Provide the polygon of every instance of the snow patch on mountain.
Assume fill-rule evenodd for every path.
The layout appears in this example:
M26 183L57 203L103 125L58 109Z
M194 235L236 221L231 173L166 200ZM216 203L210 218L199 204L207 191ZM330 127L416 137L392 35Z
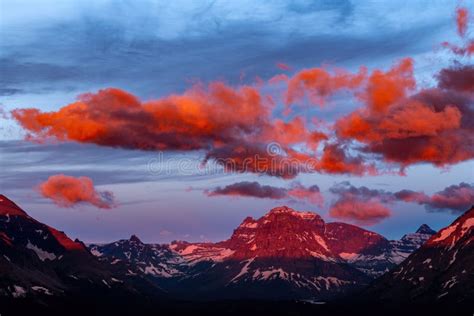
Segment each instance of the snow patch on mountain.
M28 242L26 246L26 248L31 250L35 252L37 256L41 261L50 260L54 260L58 257L53 253L51 253L44 250L40 248L33 244L28 240Z
M12 296L15 298L25 297L27 292L22 286L17 285L13 285L13 288L11 292Z
M50 295L50 296L54 294L48 289L44 287L40 286L32 286L31 288L32 290L46 295Z
M229 283L235 282L236 281L242 276L248 273L249 271L249 267L251 263L255 260L255 257L252 258L242 262L245 262L245 264L242 268L240 272L234 277L231 279Z

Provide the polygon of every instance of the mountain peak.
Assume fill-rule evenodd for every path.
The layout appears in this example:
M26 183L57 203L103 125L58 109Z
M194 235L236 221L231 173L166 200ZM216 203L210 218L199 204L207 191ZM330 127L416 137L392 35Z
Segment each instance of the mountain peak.
M4 215L4 216L8 215L17 216L24 216L28 217L27 213L25 212L17 205L12 201L2 194L0 194L0 215Z
M285 213L289 213L296 212L295 210L287 206L278 206L280 207L275 207L268 212L267 214Z
M132 242L139 243L141 244L142 242L134 233L130 238L129 240Z
M437 232L432 229L426 224L422 224L418 229L416 232L416 233L423 234L427 234L432 235L436 233Z
M272 209L266 214L263 216L267 218L275 216L284 215L289 215L306 220L312 220L321 217L317 214L312 212L298 211L295 210L287 206L279 206L281 207L276 207Z

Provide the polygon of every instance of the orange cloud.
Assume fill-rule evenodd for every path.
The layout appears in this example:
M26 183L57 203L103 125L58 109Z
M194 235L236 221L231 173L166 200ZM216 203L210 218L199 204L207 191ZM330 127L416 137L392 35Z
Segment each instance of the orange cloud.
M456 19L457 33L461 38L463 42L461 46L448 42L443 42L442 45L445 49L446 48L456 55L465 56L469 56L474 54L474 40L467 38L466 36L468 28L469 16L469 11L465 8L458 8L456 11Z
M348 156L345 149L343 145L336 143L332 144L328 144L324 147L322 156L320 160L316 163L316 170L324 170L324 172L334 174L353 174L357 175L370 174L375 174L376 172L375 167L367 164L361 156Z
M93 181L87 177L77 177L67 176L63 174L49 176L48 180L39 185L39 191L43 196L52 200L53 202L62 207L72 207L83 203L87 203L100 208L109 209L115 206L113 193L108 191L97 191L94 187Z
M337 202L331 207L329 212L330 216L335 218L352 221L362 225L373 225L391 216L391 211L377 200L373 200L363 201L355 199L342 199Z
M458 8L456 11L456 21L458 34L462 37L464 37L466 33L467 29L468 19L468 10L465 8Z
M415 94L407 94L414 86L411 62L405 60L387 72L393 92L388 93L389 97L377 98L367 97L363 107L337 120L335 127L336 133L339 138L346 141L355 140L365 145L362 151L381 154L384 160L393 163L397 163L404 167L414 163L427 162L440 166L460 162L474 157L474 141L472 135L474 114L471 108L472 99L461 92L467 92L472 84L472 71L467 67L455 67L442 70L438 76L439 88L421 90ZM372 91L382 91L386 85L386 80L372 82L366 95L373 96Z
M367 70L363 66L358 73L353 74L341 69L337 69L332 73L323 68L315 68L303 70L299 72L292 77L288 79L286 97L286 104L288 105L301 100L306 96L312 104L320 105L324 105L327 98L335 93L344 89L352 90L359 87L363 82L366 77Z
M375 113L383 113L396 102L407 96L407 94L415 88L416 83L413 74L413 60L409 58L405 58L386 72L379 70L375 70L371 73L364 91L360 94L360 98L368 105L369 110Z
M12 115L29 133L28 138L36 140L43 140L52 137L61 140L68 140L105 146L145 150L204 150L206 155L204 161L213 160L222 165L229 171L262 173L285 178L293 178L300 172L312 171L338 173L351 172L353 167L334 169L321 163L316 169L304 166L308 160L318 160L314 154L320 142L328 140L328 135L319 131L309 129L302 117L297 116L288 121L272 118L273 101L261 95L255 87L245 86L238 88L232 88L220 82L215 82L206 87L197 85L179 95L171 95L157 100L143 101L125 91L111 88L81 95L77 101L52 112L42 112L36 108L12 110ZM274 142L282 148L280 153L269 153L266 147ZM301 145L306 148L305 152L293 150L294 145Z
M249 87L234 90L220 83L212 83L208 90L197 86L181 95L172 95L161 99L143 102L134 96L121 90L111 88L102 90L94 94L90 93L80 96L78 101L62 108L58 111L43 113L35 109L14 110L13 114L23 127L28 130L37 138L53 136L59 139L95 143L101 145L147 150L166 149L181 149L185 150L209 148L214 143L225 143L229 140L248 137L270 124L267 120L269 108L256 89Z

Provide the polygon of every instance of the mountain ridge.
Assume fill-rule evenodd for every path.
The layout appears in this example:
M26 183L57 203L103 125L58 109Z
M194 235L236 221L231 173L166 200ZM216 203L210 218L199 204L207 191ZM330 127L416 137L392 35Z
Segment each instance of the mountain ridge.
M395 256L400 256L401 251L395 252L393 242L379 234L350 224L335 222L327 223L316 213L306 211L300 212L286 206L275 207L259 218L246 217L236 228L228 239L218 242L195 243L184 241L174 241L169 244L148 244L148 250L142 250L136 259L124 258L136 269L135 273L143 273L161 279L166 279L164 283L169 284L169 280L177 280L178 286L173 286L168 290L173 291L180 287L193 287L189 279L201 278L204 270L205 278L214 278L219 287L226 289L244 284L248 288L250 283L262 284L272 281L295 284L299 288L306 288L305 292L298 288L297 292L317 293L323 288L327 290L332 287L351 288L354 283L367 284L370 280L393 268L396 264ZM89 245L93 253L100 254L101 259L112 263L116 260L124 260L123 253L129 253L126 239L107 245ZM424 238L419 238L414 241L410 239L410 245L406 247L405 252L412 249L418 241L424 242ZM153 253L155 258L167 258L166 264L160 260L153 260L153 255L143 256L147 251ZM327 273L332 270L338 271L339 277ZM321 278L312 280L314 273L318 274ZM217 280L220 274L223 280ZM340 290L332 289L336 293Z

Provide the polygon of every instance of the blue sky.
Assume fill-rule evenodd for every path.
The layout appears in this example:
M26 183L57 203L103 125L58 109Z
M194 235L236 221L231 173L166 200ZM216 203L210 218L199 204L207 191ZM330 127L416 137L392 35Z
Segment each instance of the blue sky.
M14 108L35 107L45 111L55 110L74 101L78 94L108 87L124 89L145 100L181 92L195 82L222 80L232 85L255 82L256 76L265 80L282 72L275 64L284 63L292 67L291 72L324 64L355 70L362 64L370 68L388 68L398 59L409 56L415 60L415 73L421 85L431 83L433 74L453 60L439 48L440 42L456 37L453 17L457 1L126 1L4 1L0 3L0 102L5 114ZM23 130L7 116L1 120L0 139L2 174L0 179L1 191L24 207L32 216L85 241L112 241L136 233L146 241L195 240L220 240L230 235L234 227L248 215L257 217L283 202L250 198L206 197L201 190L245 180L285 187L285 180L251 174L183 175L176 172L165 175L152 174L148 169L149 163L158 153L108 148L74 143L41 145L23 141ZM302 174L295 179L306 185L317 184L326 197L324 210L298 202L289 205L297 209L316 211L331 221L326 212L332 199L328 191L333 184L347 180L354 184L394 191L403 189L422 190L430 194L453 184L474 181L474 163L470 160L442 170L426 164L408 167L407 176L383 175L363 178L341 175ZM105 211L86 206L63 210L40 196L34 187L54 173L91 177L99 188L113 191L120 204L117 208ZM399 203L393 207L394 216L370 228L390 238L398 238L425 222L438 230L456 217L448 213L429 213L420 205ZM357 106L339 95L327 109L300 109L299 115L316 115L330 122ZM204 154L198 152L190 153L168 152L165 158L185 157L199 162Z

